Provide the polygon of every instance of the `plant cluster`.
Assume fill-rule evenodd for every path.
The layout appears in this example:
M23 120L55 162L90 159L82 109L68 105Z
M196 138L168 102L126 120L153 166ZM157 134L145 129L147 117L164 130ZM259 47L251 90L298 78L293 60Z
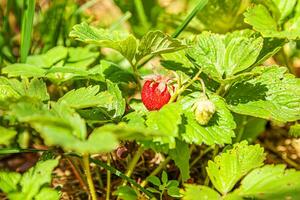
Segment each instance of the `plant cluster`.
M264 149L259 144L251 144L260 133L267 120L294 124L291 129L291 135L299 136L299 125L295 122L300 119L300 79L288 72L288 68L274 64L265 67L263 63L279 53L283 46L297 41L300 37L300 2L296 0L272 0L266 1L233 1L230 7L218 7L232 14L232 24L225 24L223 15L216 21L230 27L222 27L218 23L207 25L209 30L187 37L177 38L189 21L185 20L173 37L159 30L150 30L140 38L123 30L97 28L85 22L75 25L68 36L87 45L75 47L56 46L40 54L30 55L22 62L8 63L1 69L0 84L0 146L0 154L6 154L28 152L44 152L36 165L23 174L0 170L0 188L10 200L45 199L53 200L61 198L59 188L51 188L51 174L61 159L79 160L78 165L82 166L91 198L96 200L99 195L96 190L90 163L107 170L106 199L118 198L128 200L141 198L156 199L181 198L185 200L208 199L212 200L273 199L300 199L300 172L293 169L286 169L286 165L266 165ZM158 167L139 182L131 177L140 158L148 149L163 157ZM225 2L200 0L190 17L195 15L202 7L197 20L207 17L208 21L217 13L215 4L227 6ZM113 153L122 159L126 143L134 144L136 148L131 148L130 156L125 156L128 162L126 171L118 170L111 158ZM176 180L169 180L167 166L173 160L180 173ZM191 184L191 168L196 165L202 170L199 182ZM159 57L159 67L151 70L144 65L154 57ZM199 158L200 162L190 163L191 153L196 149L201 149ZM116 188L111 186L112 175L120 178L120 183ZM47 151L33 147L33 143L47 146ZM208 159L201 161L204 155L212 153ZM105 57L99 49L109 52ZM224 34L217 30L222 28ZM244 23L239 25L241 18ZM204 10L213 7L208 11Z

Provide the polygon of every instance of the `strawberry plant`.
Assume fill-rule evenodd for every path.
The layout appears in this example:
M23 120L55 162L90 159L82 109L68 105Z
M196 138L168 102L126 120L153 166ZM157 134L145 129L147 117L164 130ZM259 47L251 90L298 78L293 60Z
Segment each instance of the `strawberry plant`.
M122 26L131 15L126 14L109 27L95 25L80 13L98 1L88 1L77 9L78 4L65 1L65 5L72 5L73 14L62 12L60 3L55 2L49 13L57 9L61 22L51 22L63 30L50 31L47 38L43 28L39 33L44 38L40 41L32 36L37 34L35 28L47 19L36 17L37 22L33 23L35 3L24 0L20 58L3 38L12 33L1 31L0 39L1 61L0 92L0 153L1 157L0 190L7 199L63 199L64 195L72 192L65 189L66 183L57 184L60 170L69 170L78 184L77 189L80 193L79 199L182 199L187 200L212 199L236 200L249 199L300 199L300 163L279 155L284 162L280 164L267 158L271 152L279 154L275 147L268 149L269 141L261 135L271 130L273 124L289 128L284 137L299 138L300 102L300 80L297 76L294 61L299 55L300 30L299 26L300 4L299 0L241 1L200 0L191 2L184 16L170 14L158 2L152 3L140 0L130 1L115 1L115 5L121 10L130 11L132 16L129 21L132 27L131 32ZM7 167L13 157L33 155L40 157L37 162L23 170ZM60 27L69 19L73 27ZM6 17L4 23L0 23L1 27L10 26ZM176 19L172 24L167 23L169 18ZM13 4L7 3L7 13ZM78 21L79 15L83 22Z

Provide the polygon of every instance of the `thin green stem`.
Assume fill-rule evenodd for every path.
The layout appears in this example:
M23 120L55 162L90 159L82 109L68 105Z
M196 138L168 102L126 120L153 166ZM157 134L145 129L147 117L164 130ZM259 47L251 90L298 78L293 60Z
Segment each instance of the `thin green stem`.
M109 200L110 199L110 195L111 181L111 173L108 169L107 171L107 185L106 190L107 188L106 193L106 200ZM107 165L109 166L111 165L111 161L109 153L107 156Z
M135 65L137 64L133 64L133 62L129 60L128 60L132 68L133 72L133 74L136 80L138 85L138 88L140 91L141 87L140 78L137 66Z
M245 72L240 74L239 74L226 79L223 81L222 82L223 84L228 83L235 82L237 79L242 78L249 76L257 76L261 74L262 73L256 72Z
M100 168L101 167L97 166L96 170L95 170L99 185L99 188L103 188L103 183L101 175Z
M181 93L182 93L197 80L198 80L201 73L202 73L202 69L200 69L197 73L188 83L184 85L180 88L178 88L170 99L169 103L170 101L170 103L175 101Z
M190 165L190 167L194 166L204 155L213 149L213 147L211 146L205 149L205 150L200 152L198 156L194 159Z
M224 92L225 86L224 82L223 84L222 82L221 84L218 89L217 88L216 94L220 95Z
M167 164L168 163L170 162L171 158L172 157L168 157L162 162L161 162L159 166L152 172L151 173L146 179L142 181L141 186L144 187L148 184L148 180L147 179L148 177L157 175Z
M244 132L246 124L247 124L247 116L243 115L245 116L242 116L242 122L240 128L239 126L239 130L237 136L235 140L236 144L238 142L240 142Z
M97 198L94 184L92 178L90 168L90 161L89 154L84 154L82 157L83 161L83 165L84 169L87 179L89 189L91 197L92 197L92 200L97 200Z
M144 151L145 150L141 147L140 146L137 152L136 152L134 156L130 162L128 166L128 168L125 174L128 177L130 177L132 174L136 165ZM126 185L127 181L125 179L122 185Z
M215 145L212 158L210 159L212 160L216 157L219 151L219 146L217 145ZM209 177L207 173L204 183L204 185L208 186L209 184L209 180L210 182Z
M178 26L174 33L173 32L172 37L174 37L175 38L179 36L181 32L185 29L190 22L196 15L199 11L203 9L204 7L208 2L208 0L199 0L199 1L197 5L192 11L186 18L182 23L180 26Z
M282 48L280 52L281 55L285 64L288 69L290 73L295 74L295 71L293 67L290 63L288 58L284 50L284 48Z

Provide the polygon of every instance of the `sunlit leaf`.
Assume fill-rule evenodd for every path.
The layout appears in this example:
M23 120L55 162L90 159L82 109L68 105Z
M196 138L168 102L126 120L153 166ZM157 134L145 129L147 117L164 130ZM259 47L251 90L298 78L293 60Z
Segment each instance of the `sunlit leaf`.
M225 194L232 190L236 183L245 175L251 170L261 166L265 158L263 150L259 145L249 145L244 140L243 142L235 144L233 148L215 157L213 161L208 162L207 172L210 179L217 190L223 194Z
M256 60L263 46L263 39L259 37L249 37L248 33L244 34L240 32L234 32L230 34L224 35L215 34L208 32L204 32L198 36L194 45L188 50L188 54L199 66L203 68L203 71L216 80L222 80L223 78L227 78L237 73L246 69L252 65Z
M91 43L96 44L102 47L106 47L114 49L119 52L126 58L131 62L135 55L137 46L137 42L134 36L126 34L125 32L113 31L108 30L104 29L98 29L94 27L88 25L88 24L84 22L82 23L74 26L72 31L70 33L70 37L73 37L78 40L87 43Z
M257 169L255 169L251 172L241 181L241 186L234 192L237 194L244 197L251 198L269 200L269 199L276 200L288 199L295 200L299 198L300 194L300 185L299 181L300 177L300 172L293 169L286 170L284 165L267 165Z
M275 66L270 67L256 67L251 71L262 75L242 80L235 83L232 86L225 97L227 103L232 111L241 114L268 119L278 120L283 122L294 121L300 119L300 80L294 77L293 75L286 73L286 68Z
M194 185L189 184L185 184L185 189L183 192L183 200L220 200L222 199L219 193L212 189L206 186Z
M138 47L138 52L136 56L137 61L148 55L153 55L153 56L161 54L166 53L174 52L186 47L185 45L181 43L182 42L177 39L175 39L171 37L160 31L151 31L142 37L142 38Z

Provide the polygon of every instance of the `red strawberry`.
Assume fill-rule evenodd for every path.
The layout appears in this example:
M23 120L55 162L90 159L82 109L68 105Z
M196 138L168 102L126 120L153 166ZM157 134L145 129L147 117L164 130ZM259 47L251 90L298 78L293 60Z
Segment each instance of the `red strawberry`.
M155 78L150 80L146 81L143 86L141 95L143 103L148 110L158 110L163 106L169 102L171 95L167 84L167 80L159 76Z

